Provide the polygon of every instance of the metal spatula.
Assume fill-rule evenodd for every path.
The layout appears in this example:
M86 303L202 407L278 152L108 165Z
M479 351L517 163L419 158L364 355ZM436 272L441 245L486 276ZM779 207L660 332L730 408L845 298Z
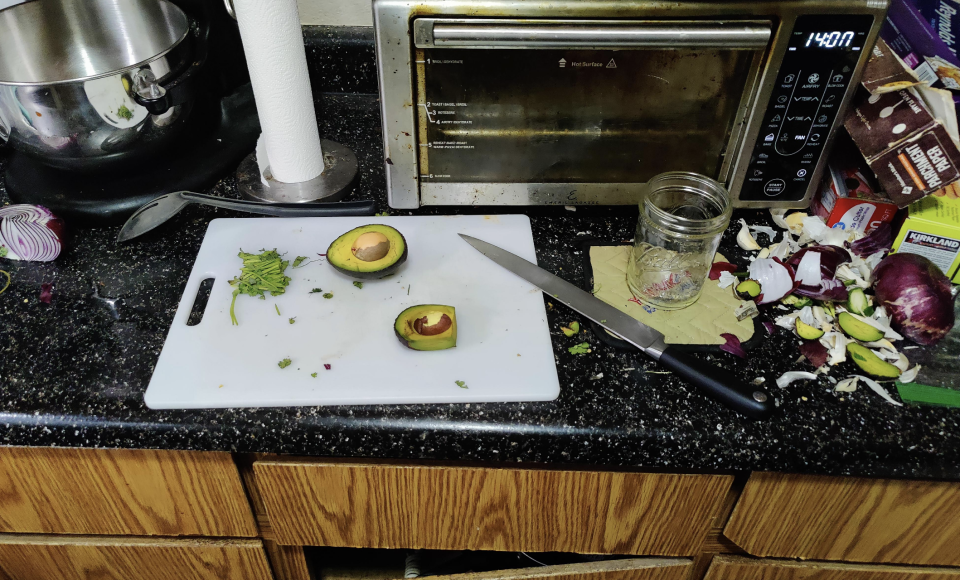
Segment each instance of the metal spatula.
M214 196L184 191L180 191L161 196L149 202L137 210L127 221L120 230L117 241L122 242L135 238L161 225L169 220L188 204L195 203L256 214L283 217L316 217L373 215L376 210L376 203L372 200L316 203L265 203L242 200L230 200Z

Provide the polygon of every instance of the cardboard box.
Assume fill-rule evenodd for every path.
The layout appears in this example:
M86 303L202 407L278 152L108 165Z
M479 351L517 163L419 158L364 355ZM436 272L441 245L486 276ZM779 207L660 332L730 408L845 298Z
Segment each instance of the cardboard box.
M921 80L932 85L954 90L960 90L960 61L957 56L942 39L938 31L924 15L913 0L893 0L879 35L890 48L894 51Z
M910 205L907 216L893 244L894 251L898 252L919 254L928 258L956 283L960 283L960 215L960 187L951 186Z
M815 196L811 204L811 208L815 214L822 218L829 227L847 230L851 229L869 233L884 223L892 223L898 210L896 205L873 191L864 173L853 164L838 165L831 162L820 189Z
M952 53L956 56L958 45L958 33L960 33L960 2L956 0L913 0L920 13Z
M934 117L917 91L911 88L883 94L871 95L865 90L860 90L844 121L845 127L877 177L880 187L892 201L902 208L960 179L960 152L943 124Z
M861 80L862 85L872 94L881 94L903 89L918 85L921 81L918 77L881 38L878 38L865 67Z

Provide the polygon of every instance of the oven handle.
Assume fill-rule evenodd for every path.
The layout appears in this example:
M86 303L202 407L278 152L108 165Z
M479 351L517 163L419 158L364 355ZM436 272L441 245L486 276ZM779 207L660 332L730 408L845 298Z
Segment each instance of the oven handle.
M759 50L767 47L771 36L770 23L721 22L717 23L689 22L633 22L629 23L575 22L482 22L446 21L439 19L422 18L414 22L415 45L419 48L440 47L459 48L642 48L672 49L711 48L738 50Z

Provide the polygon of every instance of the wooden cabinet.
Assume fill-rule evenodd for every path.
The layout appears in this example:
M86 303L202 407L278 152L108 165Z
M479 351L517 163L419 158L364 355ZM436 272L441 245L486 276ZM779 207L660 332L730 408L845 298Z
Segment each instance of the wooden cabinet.
M752 559L734 556L718 556L713 560L704 580L960 580L960 569L864 564L854 564L830 562L805 562Z
M752 555L809 559L902 563L932 565L960 565L960 485L956 482L937 482L805 476L773 473L754 473L749 479L723 534Z
M391 548L544 551L623 554L688 555L696 553L733 480L731 476L513 469L296 460L264 460L253 464L257 488L263 499L272 528L280 544Z
M228 540L31 535L0 535L0 576L5 580L199 580L273 580L261 541L248 539Z
M0 447L0 532L75 534L255 537L257 529L238 471L229 453L185 452L173 451Z
M538 566L526 568L498 570L447 575L430 576L430 580L687 580L692 570L692 560L673 558L636 558L558 565ZM363 566L325 567L321 565L315 568L317 580L404 580L404 567Z

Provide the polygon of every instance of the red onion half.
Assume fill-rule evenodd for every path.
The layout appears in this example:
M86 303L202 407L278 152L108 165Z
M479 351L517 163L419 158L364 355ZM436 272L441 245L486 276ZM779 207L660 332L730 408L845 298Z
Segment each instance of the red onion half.
M954 325L954 300L951 289L951 283L939 268L927 258L915 254L898 253L886 256L873 271L876 303L883 306L891 316L891 325L893 329L919 344L926 345L935 343L945 336Z
M0 247L6 250L5 257L9 259L31 261L53 261L61 252L64 236L64 223L45 207L25 204L18 204L0 207Z

